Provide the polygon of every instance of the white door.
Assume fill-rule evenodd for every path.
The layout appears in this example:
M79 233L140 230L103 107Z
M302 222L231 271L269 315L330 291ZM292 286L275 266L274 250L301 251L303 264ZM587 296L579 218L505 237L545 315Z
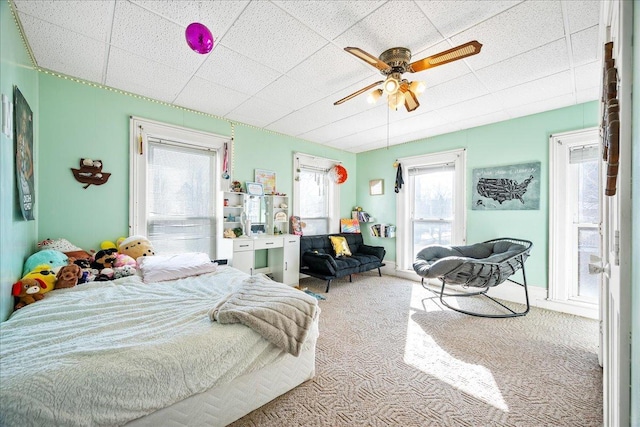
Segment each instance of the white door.
M602 39L606 42L613 41L613 56L617 70L617 95L620 107L619 152L619 167L615 195L605 197L603 208L603 248L605 271L601 296L602 324L601 330L602 334L603 393L604 425L611 426L628 426L630 422L630 371L631 293L630 289L631 277L631 108L633 2L623 1L603 2L603 15L607 32ZM606 188L606 172L603 173Z

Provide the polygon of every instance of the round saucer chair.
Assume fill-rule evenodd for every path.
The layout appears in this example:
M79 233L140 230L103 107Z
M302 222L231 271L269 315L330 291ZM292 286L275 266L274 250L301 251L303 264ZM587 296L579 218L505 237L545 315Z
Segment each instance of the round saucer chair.
M479 317L500 318L523 316L527 314L530 309L524 265L533 245L530 241L511 238L500 238L467 246L454 246L432 245L426 247L417 254L413 267L417 274L422 277L422 285L427 289L438 294L443 305L455 311ZM524 288L526 307L524 311L516 312L487 294L489 288L499 285L507 280ZM451 306L444 300L443 296L470 297L479 295L484 296L500 306L504 314L489 314L474 312ZM466 288L477 288L481 290L472 292L445 293L445 285L460 285ZM433 291L425 285L424 279L438 279L443 283L439 292ZM522 284L510 278L520 269L522 270Z

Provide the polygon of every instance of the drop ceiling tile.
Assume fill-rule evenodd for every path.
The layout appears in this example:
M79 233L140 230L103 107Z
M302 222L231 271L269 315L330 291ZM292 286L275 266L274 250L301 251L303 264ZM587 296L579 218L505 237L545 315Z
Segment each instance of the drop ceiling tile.
M599 24L599 19L603 2L602 1L584 0L573 0L564 2L567 13L569 25L568 32L573 33Z
M175 103L181 106L214 115L219 117L223 117L247 100L249 96L233 90L197 77L193 77L177 98Z
M272 3L264 2L252 2L228 32L223 41L225 46L280 72L285 72L292 68L325 45L327 41L319 35Z
M26 14L59 27L72 31L102 42L107 42L111 24L114 6L114 2L108 1L89 2L50 0L15 0L14 4L22 17ZM31 37L33 33L29 32L27 37Z
M190 79L189 74L132 54L112 46L110 51L109 64L107 70L105 85L119 89L168 103L172 103L178 94Z
M312 87L326 94L330 94L342 89L345 87L358 82L367 77L371 77L371 83L385 78L382 75L363 61L350 61L348 57L352 55L337 47L331 44L328 44L313 55L289 71L287 75L299 81L307 82L308 86Z
M529 1L523 2L452 37L455 46L471 40L477 40L483 44L481 53L466 59L472 68L479 69L525 52L564 37L564 24L560 2L556 1Z
M295 109L299 109L316 101L325 97L325 94L311 88L305 83L293 79L283 74L275 81L256 94L258 98Z
M597 26L594 26L573 34L570 37L572 48L574 65L580 65L594 61L599 58L601 49L598 42L599 38L599 30Z
M594 86L594 87L582 90L578 90L576 93L576 103L582 103L600 100L601 98L600 92L601 88L598 86Z
M217 45L208 56L203 64L198 70L196 75L211 82L222 85L247 94L253 95L263 89L270 83L281 75L281 73L263 65L234 51L222 45Z
M293 112L291 108L287 107L268 101L253 97L244 102L239 106L228 114L226 117L232 120L245 123L262 128L269 124L282 118Z
M414 2L402 1L389 1L335 39L335 44L342 47L357 47L376 57L389 48L400 46L408 48L412 51L420 51L440 41L441 37L435 28ZM351 54L354 61L362 61Z
M501 101L505 109L513 109L519 106L529 105L535 103L544 102L544 100L549 98L553 99L559 96L572 95L574 89L572 79L571 71L566 71L550 76L497 92L494 93Z
M508 9L521 2L523 0L507 1L482 1L472 0L456 1L454 4L449 0L426 1L422 0L416 2L428 18L435 26L444 37L450 37L482 21L492 17ZM455 13L452 13L452 8L455 8Z
M332 40L359 21L371 13L377 8L385 2L383 1L336 1L332 2L328 1L274 1L274 3L303 23L314 30L328 40Z
M447 123L448 119L442 115L440 110L436 111L430 111L417 115L409 115L398 121L393 122L389 124L389 134L393 137L406 136L424 133L426 129L442 125ZM420 110L417 110L410 114L418 112Z
M445 122L452 122L460 120L464 120L475 117L495 113L501 111L504 105L496 97L491 94L487 95L465 101L446 107L438 109L438 114L445 119Z
M198 54L189 48L185 41L184 33L185 27L163 18L143 8L128 2L117 2L116 5L111 44L131 53L166 65L172 68L192 73L202 64L206 56Z
M20 19L25 32L28 36L29 45L36 59L38 66L74 77L93 82L101 83L107 47L105 43L74 32L66 31L59 27L32 17L28 15L20 15Z
M562 38L540 47L533 49L500 62L478 70L477 74L481 81L492 91L496 91L534 80L566 70L570 69L570 63L566 40Z
M134 3L163 17L180 25L185 29L191 22L199 22L205 25L211 32L214 38L216 44L220 42L222 37L238 17L242 11L248 4L249 0L218 0L196 1L172 0L135 0Z
M600 73L601 67L599 60L594 62L577 67L574 70L576 90L579 91L599 86L601 81Z
M456 104L471 99L486 95L488 92L485 87L474 74L470 73L465 75L433 87L428 87L419 99L422 105L429 104L430 109L437 109Z
M569 106L575 104L574 95L572 94L566 94L556 97L521 105L506 109L505 112L512 118L525 116L539 113Z
M313 115L308 114L307 109L299 110L292 113L279 119L265 127L266 129L293 136L298 136L318 127Z
M511 117L506 113L502 111L499 111L486 114L473 117L470 117L466 119L461 119L454 123L462 129L467 129L480 126L503 121L509 120Z
M382 123L386 123L387 117L387 107L384 105L364 111L359 114L334 122L330 124L300 135L303 138L314 141L319 140L333 140L344 136L353 135L366 130L373 126L374 127L378 126Z

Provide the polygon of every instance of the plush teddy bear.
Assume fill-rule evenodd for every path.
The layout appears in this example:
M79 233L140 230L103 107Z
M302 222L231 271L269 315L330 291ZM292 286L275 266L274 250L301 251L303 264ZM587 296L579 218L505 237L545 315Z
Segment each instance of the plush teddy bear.
M62 267L57 273L56 278L55 289L68 288L76 286L82 277L83 273L81 268L76 264L71 264Z
M25 275L23 277L21 280L30 279L37 279L47 285L43 287L41 285L39 292L41 295L54 289L56 280L56 272L51 268L49 264L42 264L37 266L31 271Z
M44 298L40 291L47 288L47 286L40 278L24 278L12 285L12 295L16 297L18 301L13 309L17 310L27 305L35 302Z
M58 266L59 268L68 264L68 256L61 251L50 249L45 249L31 255L25 262L22 275L24 276L28 273L34 270L36 266L46 264L50 266L50 268L56 270Z
M114 263L116 260L116 256L117 250L112 248L113 249L103 249L98 251L95 255L95 257L91 263L91 268L99 270L106 268L112 268Z
M138 235L134 235L129 237L122 242L119 247L119 252L129 256L135 260L142 256L151 256L155 255L153 247L150 241L146 237Z

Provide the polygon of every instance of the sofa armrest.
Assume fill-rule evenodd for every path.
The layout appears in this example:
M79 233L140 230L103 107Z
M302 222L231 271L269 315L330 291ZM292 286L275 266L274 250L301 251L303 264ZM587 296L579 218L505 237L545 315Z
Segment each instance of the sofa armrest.
M302 264L307 266L313 271L329 275L335 275L338 269L335 259L329 254L317 253L308 251L303 254L302 259Z
M384 258L386 251L384 247L380 246L359 245L361 246L358 248L358 252L363 254L377 256L375 257L379 258L381 262Z

